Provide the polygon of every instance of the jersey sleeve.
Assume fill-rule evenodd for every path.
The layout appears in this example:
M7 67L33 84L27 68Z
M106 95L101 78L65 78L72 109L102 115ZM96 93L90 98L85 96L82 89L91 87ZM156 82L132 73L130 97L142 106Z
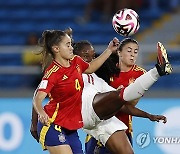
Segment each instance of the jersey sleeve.
M107 84L104 80L100 78L95 74L94 75L96 82L98 82L98 83L101 88L101 92L107 92L116 90L116 89Z
M85 62L80 56L76 56L77 59L79 64L80 64L82 70L82 74L89 66L89 63Z
M103 79L99 79L103 81L101 81L102 85L102 92L112 91L116 90L116 89L107 84Z
M48 93L49 93L54 86L56 81L57 81L55 74L53 74L47 78L45 77L43 77L39 85L38 90L38 91L42 91Z

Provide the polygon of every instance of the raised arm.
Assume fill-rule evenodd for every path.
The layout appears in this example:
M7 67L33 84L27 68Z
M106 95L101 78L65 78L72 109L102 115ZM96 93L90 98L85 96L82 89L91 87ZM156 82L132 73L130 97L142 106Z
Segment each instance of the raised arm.
M85 71L84 73L88 74L91 73L95 72L107 59L111 54L112 52L116 52L119 46L119 40L116 38L114 38L109 44L106 50L99 56L92 61L91 61L89 66Z

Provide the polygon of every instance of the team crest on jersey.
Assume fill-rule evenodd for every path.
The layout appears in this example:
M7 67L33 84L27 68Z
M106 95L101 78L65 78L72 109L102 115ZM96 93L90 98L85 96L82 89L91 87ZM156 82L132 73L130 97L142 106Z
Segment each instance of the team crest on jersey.
M59 140L60 142L64 143L66 140L65 135L61 133L60 134L59 136L58 134Z
M77 64L76 68L79 74L81 72L80 69L79 65Z
M129 86L132 82L133 84L135 80L134 78L130 78L129 81Z

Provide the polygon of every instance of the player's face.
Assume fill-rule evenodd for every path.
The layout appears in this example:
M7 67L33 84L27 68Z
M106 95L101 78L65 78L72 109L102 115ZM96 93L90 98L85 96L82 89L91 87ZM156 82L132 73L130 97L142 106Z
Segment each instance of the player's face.
M122 51L119 51L118 53L121 63L122 64L127 66L131 66L134 65L137 59L139 47L136 43L132 43L130 42L123 46Z
M68 60L72 58L73 56L73 48L71 44L73 44L71 42L71 38L67 35L65 35L62 40L57 47L58 47L58 52L57 50L59 56L60 55L63 59L67 59Z
M85 61L89 63L90 62L95 58L95 51L93 47L89 45L86 45L82 51L80 52L79 56Z

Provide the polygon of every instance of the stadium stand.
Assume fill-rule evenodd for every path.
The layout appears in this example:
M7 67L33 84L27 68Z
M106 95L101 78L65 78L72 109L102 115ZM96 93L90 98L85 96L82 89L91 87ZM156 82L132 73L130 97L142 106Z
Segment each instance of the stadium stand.
M80 25L75 22L76 17L83 14L84 8L89 0L78 0L74 1L68 0L60 0L62 1L51 0L53 1L45 0L28 1L22 0L18 0L14 1L10 0L0 0L0 18L1 22L0 27L0 32L3 37L0 38L0 45L24 45L23 39L24 41L30 32L35 32L40 34L44 29L63 29L70 26L74 29L74 34L75 40L84 39L88 39L94 44L106 44L109 40L111 38L116 34L112 28L111 21L105 23L98 21L99 14L96 12L94 12L95 19L85 25ZM158 19L164 12L168 10L166 7L163 8L164 5L161 6L161 10L157 9L158 10L154 14L154 9L148 8L149 4L146 2L144 2L144 5L141 10L138 11L139 15L140 15L141 27L140 31L142 31L146 28L149 27L153 20ZM151 7L155 8L154 6Z
M21 45L25 45L27 38L30 33L35 33L38 35L40 35L44 29L64 29L70 26L74 31L74 40L76 41L86 39L93 43L95 45L106 45L112 37L117 36L120 40L122 37L115 33L112 27L111 22L100 22L98 13L94 11L93 20L85 24L78 24L75 17L83 15L84 9L87 4L90 0L78 0L74 1L70 0L38 0L34 1L18 0L1 0L0 3L0 35L1 33L0 42L0 84L0 88L32 87L32 82L34 82L34 77L37 77L40 73L39 67L35 67L24 63L23 56L24 47L18 48L17 46L10 48L4 48L4 46ZM150 33L146 33L153 24L154 20L155 21L161 20L164 14L166 14L171 11L170 5L167 5L163 0L159 0L158 3L153 3L157 0L150 0L146 1L143 1L142 9L138 10L138 13L140 17L140 24L141 26L139 31L135 38L141 43L141 40L137 39L142 38L139 34L145 35ZM171 53L172 60L174 65L179 65L179 61L180 55L177 50ZM162 81L158 86L162 88L165 87L164 83L169 81L170 77ZM147 68L153 64L151 63L144 63L147 67ZM180 79L175 75L174 79L175 78L178 83ZM173 88L178 86L176 84L172 84ZM177 41L178 36L174 36ZM171 18L174 19L174 16Z

